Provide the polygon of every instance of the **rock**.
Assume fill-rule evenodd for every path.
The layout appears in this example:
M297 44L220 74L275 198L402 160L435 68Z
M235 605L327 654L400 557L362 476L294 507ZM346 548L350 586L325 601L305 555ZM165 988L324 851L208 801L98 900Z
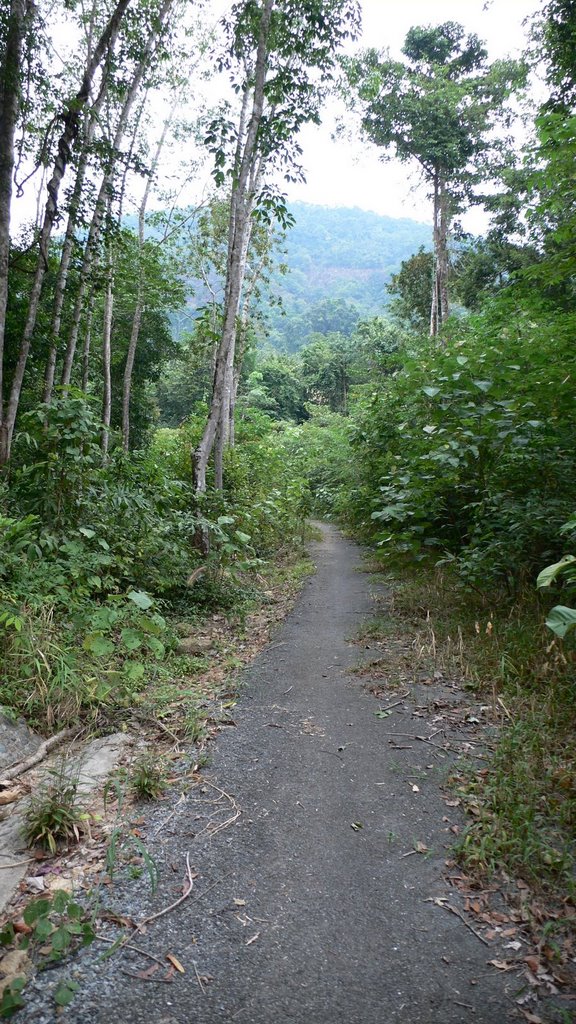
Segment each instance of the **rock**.
M196 637L190 636L182 639L176 649L176 653L193 656L205 654L213 649L213 642L210 638L204 637Z
M0 712L0 778L2 768L5 768L26 758L37 751L42 742L42 738L34 734L22 720L14 721Z
M33 974L33 966L32 962L25 951L21 950L14 950L5 955L0 961L0 974L2 974L0 981L0 996L3 994L4 990L14 982L16 978L23 977L27 979Z
M196 628L192 623L182 622L177 622L174 627L175 632L181 637L189 637L194 635Z

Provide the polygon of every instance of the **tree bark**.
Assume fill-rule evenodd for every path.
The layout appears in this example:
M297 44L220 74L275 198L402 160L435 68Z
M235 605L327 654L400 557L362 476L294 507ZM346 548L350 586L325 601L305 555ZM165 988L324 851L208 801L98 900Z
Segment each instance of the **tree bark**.
M48 247L58 210L59 191L78 135L83 110L87 104L95 75L107 50L114 45L125 13L131 0L119 0L115 10L102 34L85 70L79 90L73 99L67 104L63 117L63 130L59 138L56 156L51 177L47 185L48 195L39 242L39 251L18 358L14 373L5 417L0 428L0 466L9 460L14 429L31 341L36 322L43 282L48 265Z
M176 102L172 107L165 121L150 168L138 214L138 238L139 260L137 294L123 380L122 415L122 437L124 450L128 453L130 442L130 408L132 376L135 358L140 332L144 302L144 274L142 261L145 238L145 221L147 205L151 188L158 166L168 131L176 109Z
M85 326L84 340L82 352L82 370L81 387L83 392L86 393L88 389L89 377L89 365L91 346L92 326L95 300L96 296L95 288L92 288L88 301L86 309Z
M102 406L102 432L101 443L103 462L106 463L108 457L111 414L112 391L111 374L111 340L114 293L114 279L113 256L110 246L108 257L108 264L106 274L106 286L104 310L102 340L103 401Z
M150 58L158 37L174 0L165 0L154 26L148 37L142 56L125 95L112 144L113 157L110 162L110 166L102 178L84 251L78 291L76 298L62 372L61 385L66 387L70 384L77 344L81 318L100 234L107 201L112 190L120 147L125 134L131 112L144 76L150 65Z
M219 424L223 424L225 433L229 422L229 397L231 392L237 319L251 231L251 215L253 211L257 170L260 164L257 138L264 107L264 90L268 66L270 24L274 0L265 0L262 12L254 74L251 114L247 124L244 143L237 148L236 169L231 199L224 319L221 342L217 353L212 401L203 436L192 457L195 487L198 494L205 491L207 467ZM244 95L240 125L242 125L247 108L247 89ZM227 422L224 426L223 414Z
M448 243L449 211L449 199L446 188L446 183L439 170L434 177L434 194L433 198L434 206L433 234L434 268L433 275L430 326L430 335L434 337L438 336L441 327L449 315L449 295L448 288L449 266Z
M12 0L0 74L0 431L4 418L3 370L9 270L11 206L15 157L15 135L21 99L20 76L23 45L27 20L33 8L30 0Z

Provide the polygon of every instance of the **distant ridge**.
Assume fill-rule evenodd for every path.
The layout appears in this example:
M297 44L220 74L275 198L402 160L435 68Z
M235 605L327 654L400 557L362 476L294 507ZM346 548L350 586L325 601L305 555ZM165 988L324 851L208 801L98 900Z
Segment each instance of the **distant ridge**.
M270 285L270 301L263 300L262 308L267 320L270 344L282 350L295 351L308 341L312 334L335 331L350 334L358 320L383 313L389 299L385 286L401 264L422 246L431 247L432 231L430 226L404 217L398 219L353 207L328 207L298 202L289 204L288 209L295 219L295 225L287 233L284 260L290 271L287 275L275 274ZM279 295L282 301L283 316L272 300Z

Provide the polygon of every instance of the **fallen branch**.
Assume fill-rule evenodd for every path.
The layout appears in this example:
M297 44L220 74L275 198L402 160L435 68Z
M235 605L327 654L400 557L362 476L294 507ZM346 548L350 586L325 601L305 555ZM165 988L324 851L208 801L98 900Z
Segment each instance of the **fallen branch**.
M468 922L462 912L448 903L436 898L429 898L424 902L430 902L449 911L459 918L470 931L485 945L489 947L490 945L489 941Z
M379 708L380 712L386 712L391 710L404 702L404 700L410 696L410 691L406 691L398 700L391 704L390 704L384 708Z
M136 926L133 935L144 927L175 909L188 898L192 891L194 883L190 862L190 856L188 852L186 855L186 866L188 886L182 896L168 906L139 922Z
M206 991L196 966L196 962L192 961L197 981L201 991L204 996Z
M77 730L72 728L68 728L61 731L52 737L44 741L35 753L22 761L18 762L6 771L0 771L2 777L1 781L7 781L16 778L38 764L57 746L77 734Z

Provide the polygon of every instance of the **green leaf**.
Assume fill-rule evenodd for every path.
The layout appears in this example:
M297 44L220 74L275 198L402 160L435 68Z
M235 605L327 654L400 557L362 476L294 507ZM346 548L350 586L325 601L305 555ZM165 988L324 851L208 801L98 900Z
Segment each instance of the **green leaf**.
M96 534L95 530L88 528L84 527L80 527L79 532L84 536L89 539L93 538Z
M440 393L440 388L431 386L427 386L422 388L422 390L428 397L433 398Z
M538 575L536 584L538 589L549 587L556 578L569 565L576 563L576 556L568 555L563 557L560 561L549 566L542 570Z
M484 392L488 392L491 388L493 386L493 382L488 380L474 380L474 385Z
M70 1004L75 995L78 991L80 987L79 983L71 979L61 979L54 994L54 999L57 1005L64 1007Z
M546 621L546 625L560 638L564 638L569 630L576 627L576 610L565 606L558 605L552 608Z
M128 651L133 651L139 648L142 644L142 636L138 631L129 627L122 630L121 633L122 642Z
M153 605L153 601L144 591L130 591L127 596L137 607L144 611L148 610Z
M98 634L89 634L85 639L83 643L84 649L99 657L109 656L115 652L115 644L110 640Z

